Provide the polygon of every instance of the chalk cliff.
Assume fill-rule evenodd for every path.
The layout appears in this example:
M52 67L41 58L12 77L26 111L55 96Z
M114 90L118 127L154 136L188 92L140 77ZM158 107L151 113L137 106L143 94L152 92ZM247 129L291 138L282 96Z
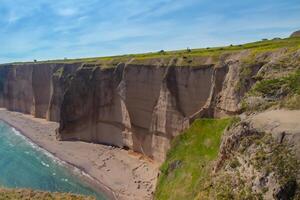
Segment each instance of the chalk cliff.
M245 62L250 55L250 50L244 50L228 53L224 53L216 58L212 56L196 56L189 58L184 57L137 59L130 59L106 63L101 62L89 63L80 62L60 63L29 63L0 65L0 106L11 110L29 114L52 121L60 122L60 126L56 136L62 140L80 140L89 142L109 144L139 152L160 161L164 160L166 152L169 148L171 139L186 129L193 120L200 117L219 117L239 113L241 108L240 104L241 98L254 82L254 76L261 67L271 62L273 53L279 58L283 53L279 51L271 52L267 55L259 54L253 57L254 70L245 75L243 71Z

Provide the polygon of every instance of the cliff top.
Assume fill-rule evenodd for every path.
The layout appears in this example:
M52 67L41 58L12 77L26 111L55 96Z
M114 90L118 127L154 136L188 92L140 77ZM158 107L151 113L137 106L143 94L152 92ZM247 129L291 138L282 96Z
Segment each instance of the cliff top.
M172 51L166 51L162 50L158 52L154 52L139 54L133 54L114 56L101 57L85 58L74 59L52 60L29 62L21 62L9 63L14 65L23 64L40 64L44 63L55 64L61 64L84 63L92 63L99 64L110 67L115 65L121 62L126 62L130 61L139 64L147 64L159 61L159 62L168 63L175 58L181 60L181 63L190 65L199 63L203 63L203 58L210 58L210 64L214 61L218 60L221 55L228 54L236 53L245 50L251 50L251 52L262 52L275 50L280 48L299 49L300 47L300 37L291 37L283 39L279 38L275 38L271 40L265 39L261 41L250 43L243 44L239 45L232 45L221 47L209 47L205 48L193 49L178 50Z

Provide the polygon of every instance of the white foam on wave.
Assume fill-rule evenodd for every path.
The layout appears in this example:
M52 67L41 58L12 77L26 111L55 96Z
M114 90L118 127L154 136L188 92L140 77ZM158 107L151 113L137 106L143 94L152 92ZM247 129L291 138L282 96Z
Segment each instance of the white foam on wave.
M58 158L48 151L42 148L36 144L31 140L25 136L19 131L13 127L11 127L12 131L18 136L25 140L31 147L47 156L53 161L57 164L63 167L69 166L69 170L70 168L72 170L74 175L77 175L85 177L91 180L95 180L93 177L82 170L73 165L70 164ZM41 163L45 166L49 167L50 166L42 161Z
M50 166L50 165L42 161L41 160L41 164L44 166L49 168Z
M17 130L13 127L11 127L11 128L15 135L16 135L20 137L26 141L31 147L38 151L43 153L45 155L52 159L55 163L59 163L57 164L63 165L65 164L64 161L61 160L56 157L48 151L42 148L33 142L28 138L21 133L21 132ZM28 152L24 152L28 154L30 153Z

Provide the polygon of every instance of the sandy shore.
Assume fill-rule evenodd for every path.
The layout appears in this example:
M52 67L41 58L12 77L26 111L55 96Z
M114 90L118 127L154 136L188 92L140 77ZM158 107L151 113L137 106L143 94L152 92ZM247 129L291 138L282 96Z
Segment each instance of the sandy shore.
M49 122L43 119L38 119L31 116L15 112L11 112L4 109L0 109L0 119L8 123L17 129L34 143L46 150L61 160L75 167L80 169L91 177L86 179L103 192L111 199L145 200L152 199L152 195L156 184L158 169L158 164L151 161L147 160L140 155L132 152L108 146L98 144L86 143L78 141L74 142L68 141L57 141L55 138L55 131L59 124L54 122Z

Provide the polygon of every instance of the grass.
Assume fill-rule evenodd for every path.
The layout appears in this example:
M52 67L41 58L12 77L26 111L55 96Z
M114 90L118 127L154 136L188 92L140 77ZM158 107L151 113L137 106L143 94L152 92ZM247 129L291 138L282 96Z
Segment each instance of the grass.
M282 108L287 108L292 110L295 109L300 109L300 70L297 71L286 76L276 78L266 79L257 82L251 89L247 94L246 99L250 97L260 97L265 100L255 106L251 105L244 100L242 103L243 110L248 112L265 110L269 108L274 106L278 106Z
M273 97L275 98L282 93L282 95L287 94L300 94L300 70L299 70L294 74L292 74L288 76L284 77L271 79L263 80L257 83L250 92L251 93L255 95L259 95L265 97Z
M137 54L132 54L115 56L99 57L88 58L70 59L53 60L33 62L27 62L30 63L76 63L80 62L87 63L93 63L98 62L113 65L120 62L124 62L134 58L136 60L154 59L161 58L168 58L172 57L179 58L179 57L187 59L188 63L192 62L191 58L198 57L203 57L210 56L216 59L221 55L225 53L231 53L240 51L245 50L250 50L254 53L275 50L280 48L299 49L300 47L300 37L296 37L294 38L289 38L273 40L262 41L244 44L242 45L232 45L223 47L203 48L187 50L167 51L160 51L147 53ZM13 64L24 64L19 62Z
M93 197L84 196L71 194L61 193L54 193L38 191L34 191L26 189L7 189L1 188L0 191L0 200L48 200L95 200L95 198Z
M221 141L221 137L226 127L228 127L233 121L233 119L227 118L225 119L200 119L195 121L188 130L187 130L181 135L174 139L171 150L167 153L167 159L161 167L161 174L159 178L157 188L156 187L155 199L164 200L169 200L194 199L199 192L199 188L203 186L200 184L205 180L211 170L212 162L217 157Z

